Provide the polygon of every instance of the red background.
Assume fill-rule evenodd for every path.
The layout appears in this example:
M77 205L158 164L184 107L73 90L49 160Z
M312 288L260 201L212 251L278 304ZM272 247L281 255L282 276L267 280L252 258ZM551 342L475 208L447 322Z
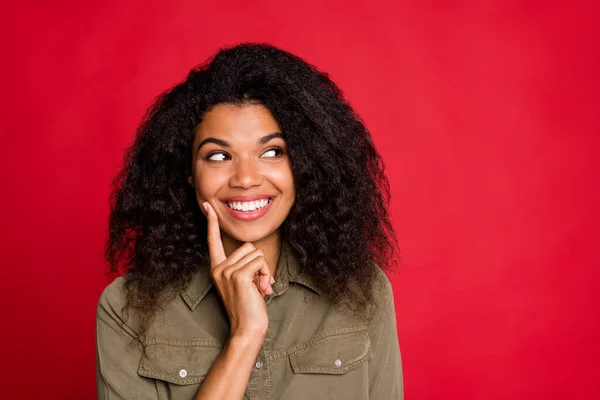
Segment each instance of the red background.
M102 1L4 2L1 7L2 75L1 141L2 223L2 398L82 399L95 397L94 329L96 300L104 287L102 249L106 228L108 187L144 110L158 93L185 77L187 71L222 45L245 41L267 41L291 51L331 73L369 126L385 159L393 189L392 215L400 237L403 258L399 275L393 277L408 399L600 399L599 361L599 206L598 172L600 84L599 2L487 1L444 2L216 1Z

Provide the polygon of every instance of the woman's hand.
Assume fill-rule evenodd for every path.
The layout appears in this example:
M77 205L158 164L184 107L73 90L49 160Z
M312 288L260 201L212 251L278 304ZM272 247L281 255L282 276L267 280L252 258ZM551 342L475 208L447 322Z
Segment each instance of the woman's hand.
M230 336L259 336L263 339L268 327L268 319L264 297L273 293L271 285L273 281L270 270L261 250L256 249L251 243L246 243L236 250L227 258L222 244L218 219L215 211L209 203L203 203L208 221L208 242L211 272L212 279L225 306L230 321L231 329Z

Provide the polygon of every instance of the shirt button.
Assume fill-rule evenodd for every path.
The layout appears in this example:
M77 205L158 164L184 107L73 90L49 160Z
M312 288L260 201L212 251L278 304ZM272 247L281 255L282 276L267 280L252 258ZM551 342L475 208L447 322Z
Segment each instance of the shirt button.
M183 378L185 378L187 375L187 371L185 369L181 369L179 372L179 376Z
M342 365L342 361L340 359L336 359L338 360L335 360L335 363L336 367L340 367Z
M261 361L257 361L255 364L255 366L257 369L261 369L263 367L263 363Z

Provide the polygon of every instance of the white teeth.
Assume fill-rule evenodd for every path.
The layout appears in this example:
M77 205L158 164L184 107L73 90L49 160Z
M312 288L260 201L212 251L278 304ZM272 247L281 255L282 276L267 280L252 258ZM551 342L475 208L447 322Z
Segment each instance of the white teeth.
M240 211L254 211L258 209L262 208L268 205L270 200L268 199L262 199L257 201L247 202L226 202L226 205L230 208Z

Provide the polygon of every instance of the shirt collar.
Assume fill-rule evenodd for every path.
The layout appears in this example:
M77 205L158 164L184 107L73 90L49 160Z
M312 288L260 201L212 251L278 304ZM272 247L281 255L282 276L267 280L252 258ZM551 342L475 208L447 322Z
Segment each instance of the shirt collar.
M318 294L322 293L321 292L310 275L301 270L300 263L288 243L283 241L277 269L275 276L275 283L273 286L274 296L282 295L288 288L290 283L300 284L312 290ZM183 299L191 310L194 310L201 301L206 295L213 285L210 275L210 267L207 256L205 259L198 271L194 276L190 284L180 293Z

